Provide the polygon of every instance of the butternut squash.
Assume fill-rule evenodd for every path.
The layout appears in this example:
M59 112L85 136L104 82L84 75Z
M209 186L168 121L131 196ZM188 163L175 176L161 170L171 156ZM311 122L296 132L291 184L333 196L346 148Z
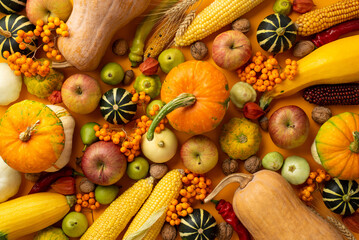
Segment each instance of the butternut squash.
M151 1L145 0L74 0L73 6L73 10L67 22L70 35L69 37L60 37L57 43L60 51L69 64L82 71L91 71L97 68L112 38L117 31L143 12Z
M323 240L339 240L343 238L337 230L327 222L310 210L296 195L290 184L279 174L273 171L267 170L261 170L252 175L241 173L232 174L224 178L208 196L204 201L208 202L224 187L228 184L234 182L239 182L240 186L234 194L233 203L233 207L235 214L256 240L288 240L292 239L299 240L306 240L310 239Z
M358 81L359 69L357 64L357 60L359 57L359 35L355 35L353 36L340 39L327 44L317 49L298 61L298 69L297 74L292 81L288 80L283 81L282 83L275 86L272 90L265 93L260 100L260 105L264 110L268 107L272 99L277 99L292 95L307 87L322 84L334 84L355 82Z

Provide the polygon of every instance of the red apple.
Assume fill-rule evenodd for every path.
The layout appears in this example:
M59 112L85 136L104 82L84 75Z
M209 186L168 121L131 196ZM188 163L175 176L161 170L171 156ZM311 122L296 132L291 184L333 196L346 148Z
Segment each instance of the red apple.
M251 44L249 40L242 32L233 30L229 30L220 34L214 39L212 47L212 57L215 63L220 67L229 70L235 70L241 67L251 58L252 52Z
M42 19L46 24L48 17L52 16L53 17L58 17L65 22L66 22L70 15L72 11L72 4L70 0L27 0L26 7L26 14L29 19L32 23L36 25L36 21Z
M62 86L61 93L62 98L63 102L69 110L75 112L75 113L86 114L93 112L97 107L102 95L99 83L93 78L87 75L83 74L75 74L66 79Z
M180 151L180 155L185 167L194 173L201 174L205 173L209 171L215 167L218 161L218 151L216 146L214 142L209 138L203 135L195 135L187 140L182 146Z
M126 171L127 163L126 157L124 155L120 150L120 146L117 145L111 142L100 141L92 144L86 149L82 158L81 163L81 167L84 174L90 181L96 184L105 186L114 184L115 183L122 178Z
M272 114L269 120L268 127L268 131L273 142L279 147L285 149L292 149L301 146L306 140L308 136L309 132L309 121L308 117L304 111L299 107L294 105L290 105L278 109Z

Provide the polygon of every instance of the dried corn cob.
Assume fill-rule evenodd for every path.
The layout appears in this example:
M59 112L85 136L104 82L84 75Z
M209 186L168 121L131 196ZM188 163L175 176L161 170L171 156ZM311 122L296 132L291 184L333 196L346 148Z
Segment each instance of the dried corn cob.
M323 8L317 9L301 15L297 18L296 23L298 30L298 35L304 36L308 36L322 31L330 27L340 23L346 21L356 18L359 18L359 0L343 0L336 3Z
M154 189L150 196L144 204L131 223L123 238L125 240L135 240L133 239L151 240L155 239L159 233L163 224L164 224L167 210L171 201L172 200L177 198L182 187L182 178L184 171L180 169L176 169L167 173L159 182ZM156 214L160 214L158 218L153 224L150 224L147 228L143 226L147 224L149 219ZM140 232L144 228L143 238L136 235Z
M125 227L132 217L133 217L150 194L153 187L154 178L150 177L149 178L143 179L137 182L114 201L100 216L90 227L81 238L81 240L115 240Z
M314 104L321 105L359 105L359 83L353 83L351 84L339 84L329 85L331 84L323 85L318 85L306 88L303 93L303 98L307 101Z
M248 12L256 6L265 0L216 0L198 14L186 31L183 36L177 37L175 38L175 42L176 46L187 46L194 42L202 39L214 32L229 24L241 16Z

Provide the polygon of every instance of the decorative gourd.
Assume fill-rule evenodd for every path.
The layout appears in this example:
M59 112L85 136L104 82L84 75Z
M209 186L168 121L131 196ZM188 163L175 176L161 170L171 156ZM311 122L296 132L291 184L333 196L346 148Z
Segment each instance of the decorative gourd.
M294 23L287 15L275 13L268 16L259 24L257 31L257 40L259 44L262 49L268 52L275 53L281 53L288 50L292 47L296 40L297 31L296 27Z
M178 141L175 134L169 129L165 128L159 133L155 133L152 141L149 141L146 137L147 133L142 136L141 147L142 152L147 158L153 162L158 163L163 163L168 161L172 159L176 153L178 145Z
M33 240L68 240L68 238L62 230L61 228L52 227L50 226L38 232L35 236Z
M241 173L232 174L225 177L205 199L204 202L207 203L223 189L228 184L234 182L240 183L240 186L234 194L232 204L236 215L253 237L256 240L290 240L288 239L303 240L313 239L320 240L339 240L343 238L335 228L322 218L308 208L298 197L289 183L278 173L270 170L260 170L252 175Z
M19 98L22 86L22 80L21 76L16 76L7 63L0 63L0 105L7 105L14 101L15 101Z
M23 30L24 32L33 31L35 27L29 20L28 18L22 15L14 14L10 14L0 19L0 50L3 57L3 51L7 51L11 54L15 52L19 52L26 55L36 49L35 42L28 43L26 49L22 50L19 48L19 44L14 40L18 36L17 33L19 30Z
M43 193L36 193L16 198L0 204L0 214L1 218L0 225L0 239L9 240L14 240L31 233L34 233L51 225L62 219L69 211L70 207L66 197L64 195L56 193L45 192Z
M105 93L102 97L100 101L100 107L101 113L105 120L113 124L119 124L119 125L128 123L135 116L137 109L137 104L132 101L132 94L126 90L122 88L113 88Z
M179 232L181 239L186 240L214 239L215 239L216 235L216 221L212 215L207 211L203 209L194 209L193 212L185 217L181 218L181 222L179 226Z
M26 3L26 0L0 0L0 12L2 13L9 14L22 11L25 7Z
M161 90L161 100L166 103L154 119L148 131L147 136L148 140L152 140L155 128L161 120L167 115L167 118L174 129L191 134L201 134L215 129L222 120L228 107L229 101L229 89L227 80L224 74L210 63L193 60L182 63L170 71L163 82Z
M297 61L298 66L297 73L292 81L284 81L280 84L278 84L270 91L265 92L262 96L260 102L260 106L264 109L268 107L272 99L277 99L292 95L310 86L324 84L335 84L355 82L358 82L359 69L355 61L355 60L359 58L359 36L357 33L356 35L339 39L323 46Z
M20 187L22 178L21 179L21 174L7 165L0 156L0 203L5 201L16 194L18 191Z
M43 77L39 75L28 77L24 76L24 82L27 87L28 92L40 98L46 98L50 96L52 92L56 90L60 91L62 86L62 83L64 79L64 75L60 72L54 70L54 69L50 68L50 70L49 74L44 77Z
M64 108L60 106L54 105L47 105L51 110L55 112L56 115L60 120L64 128L65 140L64 148L60 156L57 160L50 168L46 169L46 172L54 172L64 167L69 163L71 156L72 150L73 136L75 125L75 121L74 119L68 111Z
M322 193L323 200L328 209L338 214L343 215L349 215L354 213L359 207L359 186L357 182L349 180L339 180L338 178L334 178L327 183L326 183Z
M59 50L66 60L69 63L78 69L84 71L88 71L95 70L98 66L115 33L133 19L142 13L147 7L150 1L146 0L102 0L100 5L98 0L78 0L73 2L73 9L71 15L66 23L69 29L70 35L69 37L60 37L58 40L58 46Z
M333 177L346 180L354 180L359 178L359 114L347 112L342 113L332 117L320 127L320 128L315 139L315 149L318 157L326 171Z
M261 135L259 127L256 123L250 121L244 118L232 118L228 123L224 124L220 137L220 144L223 151L228 154L229 158L236 159L245 160L256 153L259 149L260 144L261 140Z
M65 142L65 137L63 125L55 112L45 105L39 102L29 100L25 100L10 106L3 116L0 121L0 155L9 166L21 172L28 173L37 173L45 170L51 167L59 158L64 148Z

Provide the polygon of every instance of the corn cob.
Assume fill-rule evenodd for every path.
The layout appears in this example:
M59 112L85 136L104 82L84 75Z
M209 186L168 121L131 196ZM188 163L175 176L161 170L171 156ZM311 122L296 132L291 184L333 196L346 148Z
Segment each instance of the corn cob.
M319 85L313 86L305 89L303 93L303 98L310 103L321 105L359 105L359 83L353 83L351 84L337 84L329 85L331 84Z
M187 46L194 42L202 39L214 32L229 24L241 16L248 12L256 6L265 0L216 0L199 13L187 29L187 31L181 36L175 38L175 46Z
M343 0L336 3L323 8L317 9L301 15L297 18L296 23L298 30L298 35L304 36L308 36L322 31L330 27L340 23L346 21L356 18L359 18L359 0Z
M182 187L182 178L184 171L180 169L176 169L167 173L159 182L155 187L153 191L150 196L144 204L131 223L124 236L123 240L135 239L150 240L156 239L156 238L160 231L163 224L164 224L167 210L171 201L179 196L179 192ZM139 232L140 228L156 213L160 213L161 214L159 218L153 225L149 227L143 238L138 237L132 235Z
M151 177L137 181L131 188L126 191L113 202L111 204L90 227L81 238L81 240L115 240L125 227L130 220L137 212L140 208L143 203L147 198L150 194L153 187L154 178Z

